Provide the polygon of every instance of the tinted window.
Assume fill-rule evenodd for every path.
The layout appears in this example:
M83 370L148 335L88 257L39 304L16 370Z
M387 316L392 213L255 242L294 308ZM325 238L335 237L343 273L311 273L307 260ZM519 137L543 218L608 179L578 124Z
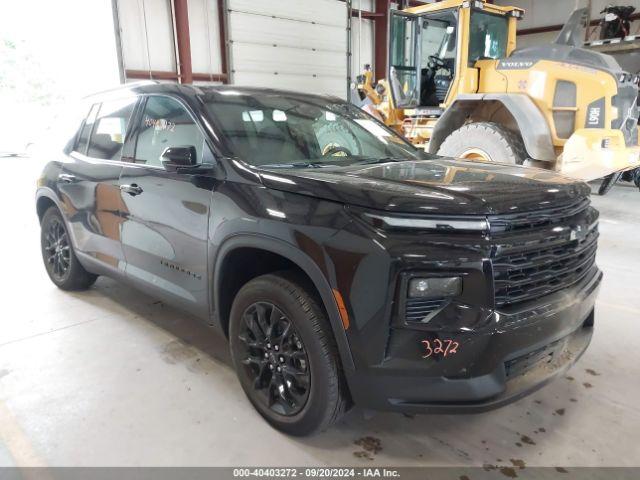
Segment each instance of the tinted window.
M84 122L77 140L74 150L80 153L85 154L86 152L88 141L96 116L100 104L94 104L91 108L88 115Z
M490 14L474 10L471 17L469 56L470 65L483 58L492 59L504 58L506 55L506 49L508 37L508 18L504 16Z
M94 127L92 131L87 154L88 156L101 159L120 160L121 153L124 142L128 124L136 103L136 98L132 99L120 100L103 102L100 107Z
M204 142L204 137L196 123L182 105L177 101L168 97L162 97L150 96L147 101L141 120L135 154L136 162L151 165L162 166L161 155L168 146L192 146L196 148L198 162L201 162Z
M392 26L390 30L391 34L390 66L393 68L390 72L391 79L396 85L400 85L407 98L403 100L395 99L404 103L411 103L418 98L417 85L418 81L416 65L416 39L417 17L409 17L396 14L391 17Z
M279 95L261 94L244 95L224 93L203 96L207 108L218 123L218 127L234 154L245 161L254 165L298 163L308 161L338 164L389 157L406 158L415 158L417 152L397 135L391 132L356 107L346 104L307 100Z
M423 18L422 48L421 50L423 67L429 64L431 57L436 57L446 61L447 67L454 67L457 54L457 15L451 11L438 14L430 15Z

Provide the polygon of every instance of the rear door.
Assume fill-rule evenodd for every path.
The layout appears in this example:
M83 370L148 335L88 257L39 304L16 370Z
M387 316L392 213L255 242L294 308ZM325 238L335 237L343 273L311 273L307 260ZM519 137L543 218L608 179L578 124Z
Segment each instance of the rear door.
M177 99L169 96L151 95L146 97L135 122L135 149L131 162L126 164L120 175L119 187L122 192L123 210L122 243L127 264L126 275L151 293L201 316L208 315L207 257L209 212L215 180L198 175L180 173L165 170L161 156L168 146L195 146L198 163L213 163L213 157L201 129L186 106Z
M419 17L401 12L392 11L390 21L389 64L388 78L395 106L401 108L414 108L419 105L420 95L420 38Z
M116 271L124 271L124 257L120 240L120 228L121 222L120 211L123 206L118 183L123 164L121 160L130 121L137 103L135 95L93 103L81 128L72 151L58 178L58 189L77 250L90 256L107 270Z

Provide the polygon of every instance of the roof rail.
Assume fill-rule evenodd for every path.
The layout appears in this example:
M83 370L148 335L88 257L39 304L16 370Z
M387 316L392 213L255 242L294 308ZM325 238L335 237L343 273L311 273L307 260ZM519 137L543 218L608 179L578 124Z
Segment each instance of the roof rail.
M154 80L142 80L134 82L121 84L121 85L86 95L83 99L88 99L99 95L103 95L107 93L116 92L127 89L148 85L155 85L161 82Z

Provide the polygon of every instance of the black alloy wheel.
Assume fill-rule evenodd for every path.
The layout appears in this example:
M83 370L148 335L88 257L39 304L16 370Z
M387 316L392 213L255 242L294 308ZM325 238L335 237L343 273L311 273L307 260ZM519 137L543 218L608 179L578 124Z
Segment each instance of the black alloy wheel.
M70 246L68 236L65 228L59 218L53 218L49 221L44 234L44 243L43 247L47 269L54 278L60 282L64 281L70 269L71 257Z
M244 347L241 352L242 363L246 374L251 380L253 388L268 408L283 416L290 416L299 413L305 405L309 396L311 381L308 356L304 344L290 321L279 308L269 302L258 302L249 306L242 315L243 324L238 337Z
M54 284L64 290L82 290L91 286L97 280L97 275L89 272L81 265L74 251L70 237L61 213L56 207L52 206L43 214L41 222L41 252L47 273Z
M323 430L338 420L350 405L350 397L341 366L340 357L329 320L312 283L296 272L280 271L255 277L242 286L235 296L229 317L229 336L231 357L241 386L248 399L262 417L275 428L288 434L300 436Z

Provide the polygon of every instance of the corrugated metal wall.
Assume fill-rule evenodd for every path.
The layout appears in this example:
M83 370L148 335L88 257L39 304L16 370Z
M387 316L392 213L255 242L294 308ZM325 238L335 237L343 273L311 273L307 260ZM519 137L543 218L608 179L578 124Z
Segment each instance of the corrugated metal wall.
M289 89L346 96L347 5L345 1L333 0L226 0L227 11L226 18L231 83ZM128 80L143 78L157 78L175 81L178 73L174 21L171 0L114 0L118 19L123 71L130 73ZM206 75L221 74L222 68L218 0L187 0L188 10L192 69L198 80L194 83L219 83L206 80ZM373 26L371 20L354 17L352 23L352 75L357 75L365 64L373 63ZM374 9L372 0L353 0L353 7L367 11Z
M192 67L194 72L210 74L221 73L222 67L220 52L220 40L218 15L218 11L216 2L211 0L188 0L188 8L191 48Z
M316 0L312 1L284 0L257 1L253 0L229 0L229 34L231 56L232 80L234 84L281 88L346 96L347 56L347 12L345 3L332 0Z
M574 9L578 7L585 7L588 2L581 0L577 1L569 0L496 0L495 3L502 5L507 5L520 7L526 10L525 16L518 24L518 30L562 24L567 20ZM553 42L560 31L555 31L519 36L518 41L518 46L523 47ZM600 13L606 5L633 5L640 9L640 2L636 0L591 0L591 20L602 18ZM640 27L640 22L636 21L632 25L631 30L634 34ZM593 31L592 40L598 39L598 28L591 27Z
M120 35L124 68L128 70L161 71L176 72L175 46L171 4L169 0L117 0L118 15L120 24Z

